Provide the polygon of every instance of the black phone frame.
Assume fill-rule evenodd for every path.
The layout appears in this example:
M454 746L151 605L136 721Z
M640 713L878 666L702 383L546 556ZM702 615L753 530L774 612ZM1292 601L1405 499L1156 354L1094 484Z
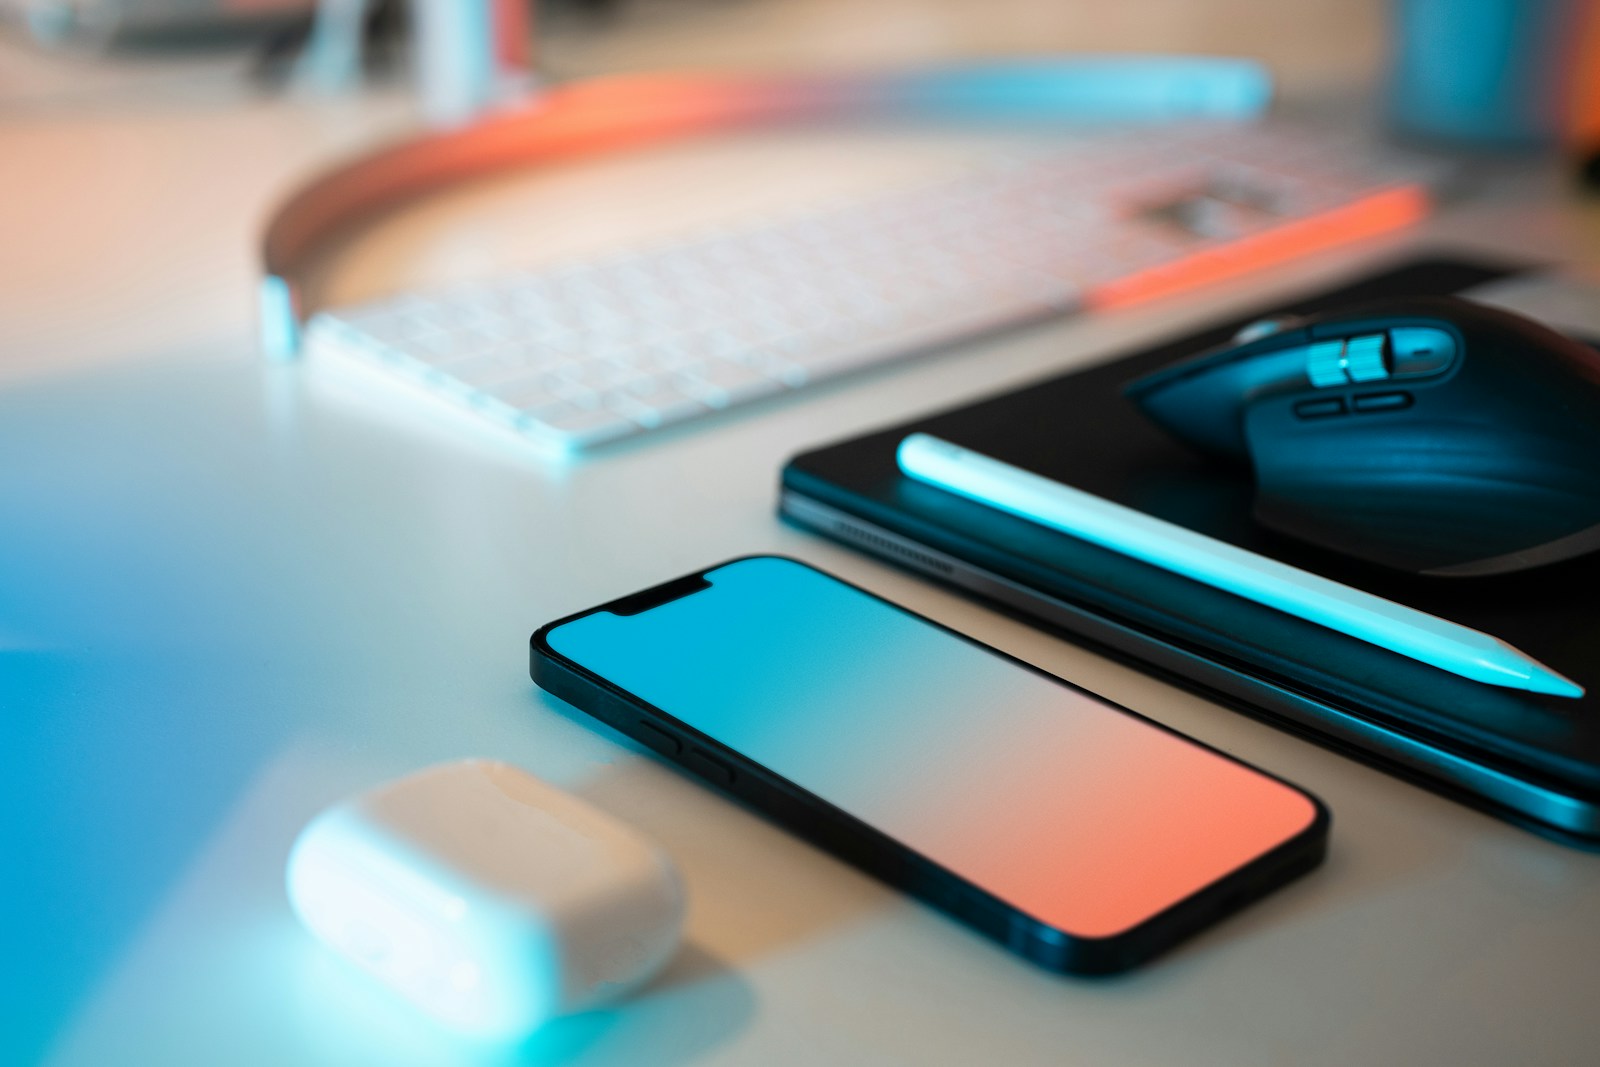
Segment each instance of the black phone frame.
M646 746L673 765L745 804L807 841L971 927L1045 969L1062 974L1091 975L1118 973L1151 959L1196 932L1316 867L1326 854L1331 815L1321 800L1298 785L807 563L781 555L757 554L738 557L544 624L530 636L530 677L540 688ZM1296 835L1129 930L1100 939L1073 935L1038 920L823 799L565 657L551 647L547 636L561 626L601 611L630 615L706 587L704 575L731 564L761 557L794 562L900 612L1000 658L1260 774L1305 796L1316 810L1311 823Z

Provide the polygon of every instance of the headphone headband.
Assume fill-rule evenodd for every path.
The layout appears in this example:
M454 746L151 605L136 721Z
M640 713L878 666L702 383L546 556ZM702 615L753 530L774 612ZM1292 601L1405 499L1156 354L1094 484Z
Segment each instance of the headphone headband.
M421 196L471 178L518 166L573 159L735 128L843 118L927 118L964 121L1145 122L1186 118L1243 119L1258 116L1270 100L1272 82L1262 66L1251 61L1196 57L1107 57L937 68L883 75L764 77L685 74L622 76L578 82L555 88L515 109L493 113L463 128L425 134L365 155L317 177L290 195L269 221L262 240L261 328L267 353L286 359L297 353L301 324L309 313L296 277L334 233Z

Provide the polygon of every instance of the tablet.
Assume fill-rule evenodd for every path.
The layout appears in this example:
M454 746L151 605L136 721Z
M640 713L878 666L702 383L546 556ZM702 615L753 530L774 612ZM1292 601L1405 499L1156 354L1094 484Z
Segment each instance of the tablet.
M1516 265L1440 258L1406 263L1095 366L796 456L783 471L779 511L787 520L951 585L1105 653L1130 661L1213 698L1568 843L1600 847L1600 609L1582 590L1600 590L1600 554L1506 576L1433 579L1390 571L1279 536L1252 521L1250 476L1195 455L1144 418L1121 392L1128 380L1226 341L1250 320L1390 296L1455 294L1519 306L1501 294L1525 289L1520 307L1539 315L1542 286L1534 271ZM1244 548L1499 637L1586 687L1584 699L1549 697L1480 684L904 477L894 461L900 439L920 430Z

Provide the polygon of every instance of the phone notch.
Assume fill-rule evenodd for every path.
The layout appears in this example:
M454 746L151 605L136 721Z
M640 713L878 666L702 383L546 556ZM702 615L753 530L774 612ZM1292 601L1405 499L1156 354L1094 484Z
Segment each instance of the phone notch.
M619 599L604 605L601 610L620 616L634 616L711 587L711 583L703 574L692 574Z

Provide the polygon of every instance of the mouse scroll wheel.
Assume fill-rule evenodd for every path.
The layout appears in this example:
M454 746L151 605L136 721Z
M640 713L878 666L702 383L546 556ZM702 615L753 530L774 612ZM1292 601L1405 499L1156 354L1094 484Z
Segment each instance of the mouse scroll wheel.
M1354 336L1344 340L1330 340L1314 343L1306 348L1306 374L1312 385L1319 388L1385 380L1391 375L1386 358L1386 338L1383 333Z

